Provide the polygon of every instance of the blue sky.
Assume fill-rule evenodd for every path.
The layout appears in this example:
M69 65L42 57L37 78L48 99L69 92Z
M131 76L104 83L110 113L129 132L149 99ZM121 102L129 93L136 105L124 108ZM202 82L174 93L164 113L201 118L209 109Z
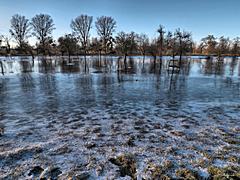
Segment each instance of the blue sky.
M138 33L145 33L152 37L157 37L156 29L160 23L165 26L167 30L174 30L179 27L180 28L192 32L194 40L198 41L209 34L213 34L219 37L223 35L232 38L240 35L240 16L239 12L240 4L240 0L37 0L0 0L0 34L7 34L10 27L10 22L11 16L17 13L24 15L30 19L36 14L41 13L45 13L49 14L53 17L56 28L53 34L54 38L56 38L66 33L70 33L71 30L69 25L72 19L81 14L87 14L93 16L95 21L97 17L103 15L112 16L117 22L117 31L134 31ZM95 28L93 28L91 34L91 35L96 36Z

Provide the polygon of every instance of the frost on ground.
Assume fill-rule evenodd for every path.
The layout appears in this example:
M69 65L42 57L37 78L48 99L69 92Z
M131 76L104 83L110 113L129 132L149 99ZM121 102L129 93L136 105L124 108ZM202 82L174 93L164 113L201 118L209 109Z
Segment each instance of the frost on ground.
M155 74L125 74L117 75L117 73L63 74L42 74L34 73L9 76L1 79L0 94L0 121L4 126L4 133L0 137L0 179L30 179L34 178L71 179L168 179L176 178L181 179L204 179L208 178L223 179L240 179L240 96L239 81L238 77L214 76L204 76L193 68L188 76L182 75L171 77L166 74L159 76ZM195 62L192 67L199 64ZM195 76L197 71L200 76Z

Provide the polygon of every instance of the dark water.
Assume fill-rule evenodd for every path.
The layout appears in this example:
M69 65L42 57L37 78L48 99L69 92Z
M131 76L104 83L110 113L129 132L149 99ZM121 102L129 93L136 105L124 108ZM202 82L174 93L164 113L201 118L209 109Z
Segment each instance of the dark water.
M184 64L179 74L173 74L167 70L169 57L165 57L160 71L158 59L155 65L153 59L146 57L144 65L141 57L132 57L128 59L128 71L123 71L124 66L123 59L116 57L103 58L100 63L97 57L88 57L88 69L86 73L84 60L76 57L70 62L61 58L43 59L39 58L34 61L27 57L9 59L2 57L4 75L0 75L0 121L5 127L5 134L0 139L0 177L26 177L32 166L38 165L43 167L56 166L61 169L63 177L78 165L82 163L82 169L77 171L89 171L92 178L119 177L115 166L106 160L111 156L116 156L122 153L133 153L137 160L138 177L145 177L146 166L149 161L162 164L166 161L170 161L175 164L174 169L178 169L182 163L191 169L195 169L203 176L207 176L205 164L200 167L199 161L205 158L204 152L208 152L215 159L210 163L217 166L238 165L238 163L229 161L230 156L239 159L240 115L240 62L238 58L224 58L224 60L210 59L210 60L194 57L184 60ZM134 146L125 145L129 138L134 138ZM220 153L224 153L225 159L220 159L215 156ZM175 177L173 171L169 170L168 175ZM87 147L86 143L95 144L92 148ZM98 166L105 167L98 173ZM9 159L9 155L14 157ZM226 147L232 147L225 150Z

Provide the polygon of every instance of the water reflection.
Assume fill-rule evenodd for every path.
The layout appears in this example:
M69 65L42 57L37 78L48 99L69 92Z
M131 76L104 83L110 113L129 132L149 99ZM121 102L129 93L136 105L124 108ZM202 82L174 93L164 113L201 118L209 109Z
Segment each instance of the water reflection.
M116 101L121 103L125 101L137 100L156 101L156 97L160 97L160 99L178 105L192 99L197 99L201 101L212 99L227 100L239 98L239 88L240 64L238 58L229 58L219 59L215 58L209 59L204 59L192 58L185 61L179 73L175 73L168 70L168 60L167 56L160 66L158 59L155 61L153 57L146 57L144 64L141 57L129 57L127 60L127 70L124 69L124 59L121 57L107 57L107 60L100 63L99 57L88 57L88 64L89 72L84 72L85 61L79 57L75 57L70 61L66 58L61 57L47 58L36 58L34 64L31 58L26 57L22 58L16 57L10 60L2 59L5 75L1 75L0 83L1 108L3 113L8 104L12 104L11 108L28 109L35 107L34 111L43 110L57 112L62 108L70 108L70 106L79 106L88 107L114 104Z
M56 62L57 62L56 60L54 61L50 59L43 59L45 58L38 60L38 69L40 73L53 73L55 72Z
M0 61L0 65L1 73L5 75L20 73L32 73L30 72L39 73L85 73L85 64L84 60L80 57L73 57L70 62L67 58L62 57L46 58L41 58L43 57L36 58L33 62L31 57L14 57L11 59L7 59L1 56ZM159 62L158 57L147 57L142 63L142 57L129 57L125 66L124 58L120 57L104 57L102 63L99 58L100 57L94 56L92 57L87 57L87 65L88 73L115 73L115 72L127 74L157 74L166 73L168 69L168 64L169 58L166 56L162 63ZM233 58L228 57L220 59L216 58L205 59L201 59L196 57L191 57L193 58L186 59L181 69L180 74L183 74L187 76L196 75L205 75L236 76L240 76L240 72L239 59L235 57ZM194 72L195 74L191 73Z

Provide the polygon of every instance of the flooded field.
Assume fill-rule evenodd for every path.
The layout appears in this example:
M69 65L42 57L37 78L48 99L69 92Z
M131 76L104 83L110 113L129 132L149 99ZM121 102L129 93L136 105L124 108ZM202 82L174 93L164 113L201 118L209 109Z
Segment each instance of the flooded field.
M85 72L84 58L75 57L70 61L57 57L45 59L37 58L33 61L27 57L18 57L10 58L0 57L2 61L2 70L0 66L0 124L5 126L5 132L0 138L0 179L121 179L183 179L240 178L240 58L226 58L222 60L194 57L186 59L179 74L172 73L167 70L169 58L165 57L161 67L158 59L155 64L153 59L147 56L143 64L143 57L132 57L127 60L127 71L122 70L125 66L122 58L114 57L102 58L101 62L97 57L88 57L87 72Z

